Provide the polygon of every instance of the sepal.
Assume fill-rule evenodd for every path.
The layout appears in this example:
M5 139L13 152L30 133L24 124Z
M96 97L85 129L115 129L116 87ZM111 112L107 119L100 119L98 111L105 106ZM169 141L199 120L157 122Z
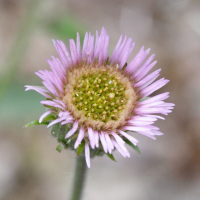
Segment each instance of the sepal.
M64 145L60 144L56 147L56 149L59 153L60 152L64 149Z
M56 116L54 114L50 114L46 116L43 120L44 121L51 121L56 119Z
M112 160L116 162L117 162L114 157L113 154L107 153L105 154Z
M141 153L140 150L138 146L136 146L127 139L124 137L123 136L123 140L126 141L124 142L133 148L137 153L140 157Z
M51 114L49 114L49 115L45 117L41 123L40 124L39 120L35 120L30 122L23 127L29 127L35 125L48 125L51 121L56 119L55 115Z
M25 125L24 127L28 127L36 125L48 125L50 122L47 121L39 123L39 120L35 120L33 121L32 121Z
M77 155L79 156L82 152L85 146L85 141L83 139L81 143L78 147L77 150Z
M139 102L141 102L145 100L151 98L149 97L145 97L139 100Z

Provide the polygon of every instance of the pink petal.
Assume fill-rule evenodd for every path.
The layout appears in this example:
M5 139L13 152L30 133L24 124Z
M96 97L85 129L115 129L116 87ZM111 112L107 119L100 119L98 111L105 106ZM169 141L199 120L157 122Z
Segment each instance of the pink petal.
M80 36L78 32L77 33L77 43L76 44L77 48L77 52L78 62L82 61L81 60L81 49L80 40Z
M59 118L53 121L49 124L48 124L47 128L49 128L51 126L64 120L64 118L62 117L60 118Z
M169 82L169 80L162 78L160 79L149 86L143 90L142 89L141 93L143 96L148 96L165 85Z
M94 131L95 143L95 144L98 149L99 145L99 135L98 131Z
M100 140L102 145L105 152L106 154L108 152L107 145L104 134L101 130L100 136Z
M83 139L85 135L85 131L83 126L81 126L77 139L74 145L74 149L75 149L81 144L82 140Z
M49 95L44 92L48 92L48 90L41 88L37 86L31 86L27 85L24 87L26 87L25 91L32 90L34 90L47 98L51 98L50 99L53 97Z
M134 59L129 63L125 69L125 73L128 74L132 75L132 74L141 64L143 62L149 51L149 50L148 48L145 52L143 49L143 46L141 49Z
M88 134L90 142L91 148L94 149L95 147L95 143L94 132L92 128L90 127L88 127Z
M144 127L140 127L128 126L124 126L122 129L133 131L137 132L138 131L148 131L149 129Z
M105 139L107 143L107 147L110 154L111 154L111 153L114 148L114 146L108 134L106 132L105 135Z
M155 55L154 53L153 55L151 55L139 69L135 72L131 78L134 78L138 81L142 79L147 73L148 75L148 73L153 67L157 62L158 61L154 61L153 63L150 62L154 59Z
M157 115L144 115L147 117L151 117L158 118L164 120L165 120L165 118Z
M138 141L138 140L135 139L135 138L121 130L118 130L119 133L125 137L135 145L137 145Z
M69 41L70 47L71 57L74 64L74 66L76 66L78 62L78 56L76 47L75 43L73 39L70 39Z
M77 131L78 127L78 121L74 121L76 122L74 123L72 129L66 134L65 139L70 137Z
M125 144L124 140L122 140L122 138L117 134L113 131L111 131L111 133L117 142L120 143Z
M74 65L73 64L73 63L70 55L67 48L64 43L60 40L57 40L57 42L61 48L65 55L69 64L69 67Z
M159 69L155 71L144 78L140 81L138 83L134 84L134 87L139 87L140 90L146 87L151 84L154 80L157 80L155 79L159 76L159 72L162 70L160 69Z
M40 102L41 104L50 106L63 109L63 107L57 103L53 101L48 100L44 100Z
M86 58L86 54L88 42L88 36L89 38L88 33L87 31L85 34L82 50L82 57L83 59Z
M89 169L90 167L90 151L89 146L87 141L85 144L85 153L86 163L88 167Z
M49 115L49 114L53 112L53 110L51 109L47 111L43 114L41 116L39 119L39 123L41 123L45 117Z
M128 151L124 145L120 143L118 143L112 139L112 142L113 144L120 153L125 157L130 157L130 155Z

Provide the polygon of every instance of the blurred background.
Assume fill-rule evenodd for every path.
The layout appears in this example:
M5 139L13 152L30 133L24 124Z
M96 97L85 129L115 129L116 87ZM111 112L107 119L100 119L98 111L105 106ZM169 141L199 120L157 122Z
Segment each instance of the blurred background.
M63 200L68 199L71 187L75 154L69 151L58 153L55 149L58 142L49 134L48 129L44 126L26 128L22 127L29 122L38 118L46 110L38 103L45 98L34 91L24 92L24 85L41 85L41 80L33 73L40 69L49 69L46 59L57 55L51 40L56 39L61 39L68 45L68 38L75 38L77 30L83 39L85 31L91 31L94 35L96 30L100 31L104 25L110 37L110 53L113 49L122 33L132 38L137 43L130 59L134 57L139 49L144 45L151 48L151 54L155 53L158 62L154 69L162 68L161 76L170 79L170 83L158 92L170 91L168 102L176 103L175 110L164 121L160 120L156 124L165 135L155 141L138 134L134 136L139 140L139 147L142 153L140 158L130 147L131 159L126 159L117 153L114 154L118 162L114 162L106 157L92 159L92 166L88 173L83 200L135 200L189 200L197 200L200 196L200 69L200 0L194 0L78 0L0 0L0 200Z

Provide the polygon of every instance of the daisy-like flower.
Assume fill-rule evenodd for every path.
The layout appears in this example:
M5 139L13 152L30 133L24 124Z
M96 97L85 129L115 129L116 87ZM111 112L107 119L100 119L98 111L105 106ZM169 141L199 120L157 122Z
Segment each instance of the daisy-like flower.
M44 88L36 86L25 86L27 90L34 90L46 97L46 99L40 103L49 108L39 119L40 124L50 114L55 116L55 119L50 121L47 127L60 123L61 126L67 125L68 129L64 136L67 144L73 141L73 148L76 149L80 147L85 150L85 155L87 166L90 167L90 151L100 149L107 154L112 155L113 150L117 149L124 157L131 157L125 145L130 142L136 147L139 141L132 136L136 132L154 139L158 135L164 135L159 130L159 128L153 125L156 120L165 118L154 114L159 114L168 115L175 104L163 102L170 96L168 92L149 97L153 93L170 81L163 78L155 81L159 75L161 68L149 74L148 74L155 64L154 58L154 54L147 58L150 49L145 50L143 46L133 60L127 64L127 60L133 50L135 43L133 43L131 38L121 36L115 48L110 57L108 57L109 37L104 27L100 34L96 30L96 38L90 33L86 32L82 49L80 43L80 37L78 32L76 42L72 39L69 40L70 52L61 40L53 41L60 58L52 57L52 60L47 60L52 71L44 70L40 70L36 73L43 81Z

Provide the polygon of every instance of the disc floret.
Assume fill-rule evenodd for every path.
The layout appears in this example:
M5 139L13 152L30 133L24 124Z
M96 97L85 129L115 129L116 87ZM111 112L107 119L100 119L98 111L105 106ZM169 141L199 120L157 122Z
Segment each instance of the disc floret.
M114 129L125 124L122 123L130 117L130 110L132 110L135 104L136 96L134 89L132 87L128 77L125 76L114 67L108 66L92 67L88 67L84 67L76 69L71 73L69 73L69 82L66 88L66 94L64 98L66 104L74 116L80 121L84 124L88 124L95 129L99 129L100 127L104 129Z

